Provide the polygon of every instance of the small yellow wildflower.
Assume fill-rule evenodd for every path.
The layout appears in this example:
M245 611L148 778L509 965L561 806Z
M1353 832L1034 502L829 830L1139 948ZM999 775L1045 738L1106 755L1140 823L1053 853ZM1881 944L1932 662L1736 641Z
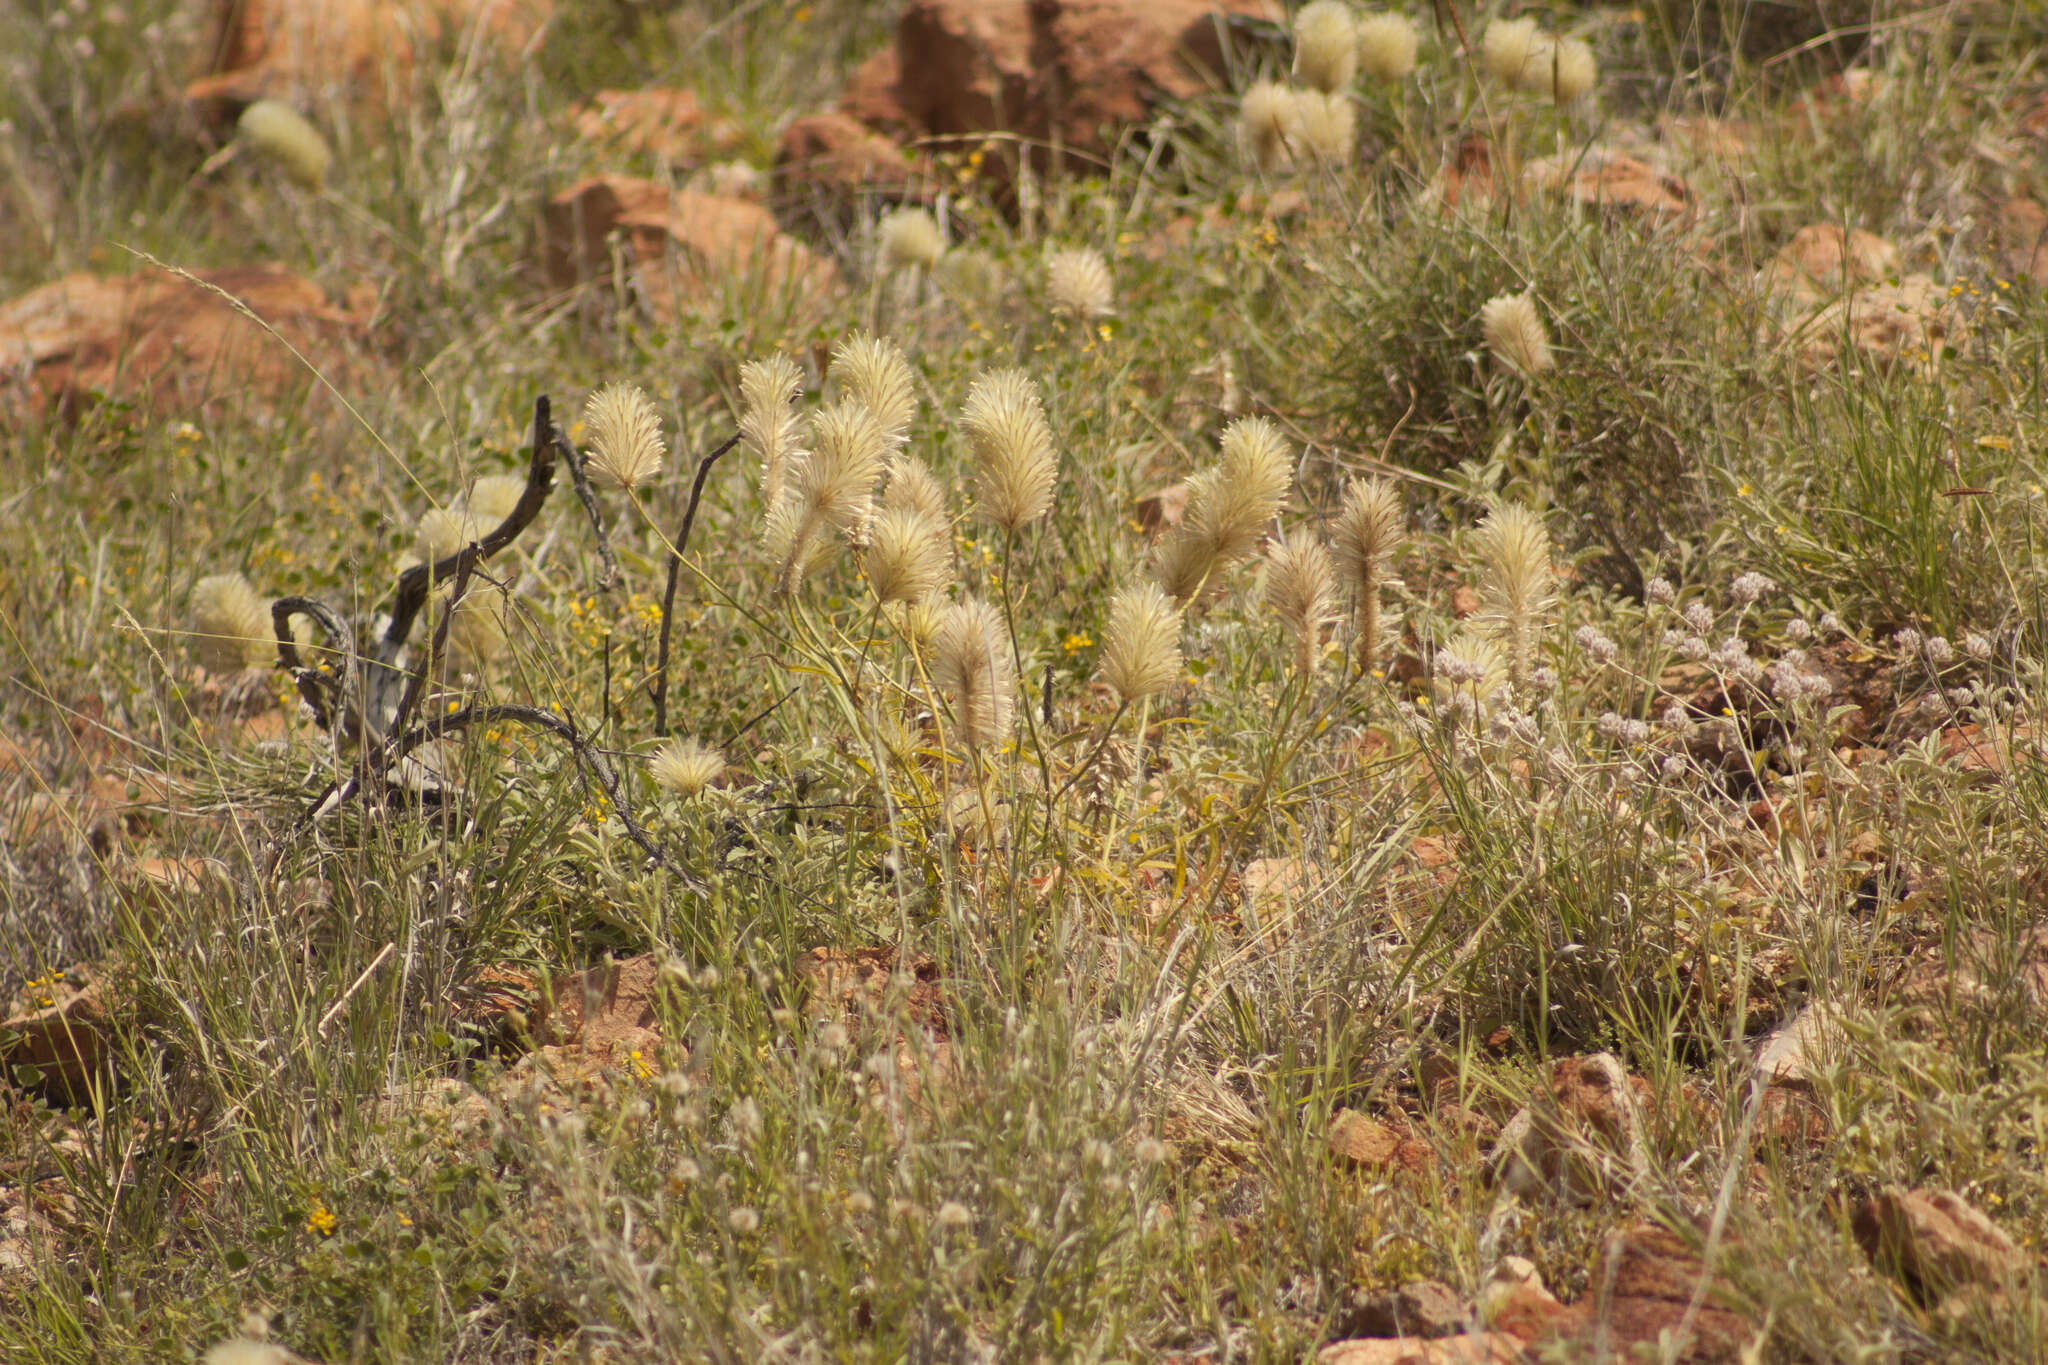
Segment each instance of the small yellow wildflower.
M1063 649L1069 655L1092 646L1094 642L1090 636L1085 631L1067 634L1063 642Z
M304 1225L304 1230L322 1237L330 1237L337 1227L337 1219L320 1198L315 1197L311 1203Z

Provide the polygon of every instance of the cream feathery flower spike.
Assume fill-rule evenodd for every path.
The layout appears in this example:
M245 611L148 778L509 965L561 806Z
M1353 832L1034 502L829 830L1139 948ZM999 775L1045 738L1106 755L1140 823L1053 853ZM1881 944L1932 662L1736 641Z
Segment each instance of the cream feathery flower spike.
M961 417L977 459L978 504L981 515L1012 532L1050 510L1058 474L1058 457L1036 384L1020 369L1004 369L985 373L972 384Z
M1114 285L1109 266L1100 251L1090 247L1057 249L1049 255L1047 269L1048 295L1053 311L1085 320L1109 316L1114 312Z
M1123 702L1130 703L1168 690L1180 676L1182 658L1179 643L1182 609L1154 582L1146 581L1120 591L1112 601L1104 629L1105 639L1100 666L1101 676Z
M630 491L644 484L661 471L665 449L657 413L641 388L629 383L611 383L596 391L587 402L584 416L592 440L587 464L594 475L614 487Z

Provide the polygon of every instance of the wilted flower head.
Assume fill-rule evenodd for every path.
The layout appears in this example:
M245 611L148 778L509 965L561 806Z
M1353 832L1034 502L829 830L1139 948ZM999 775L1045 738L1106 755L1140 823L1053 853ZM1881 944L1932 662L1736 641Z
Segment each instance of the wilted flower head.
M203 577L194 586L191 602L194 649L202 666L212 673L226 673L263 664L274 657L276 647L268 605L243 575L236 573Z
M1114 313L1114 285L1107 262L1099 251L1090 247L1055 249L1048 258L1047 273L1048 296L1054 312L1084 319L1103 317Z
M1247 89L1240 102L1239 129L1243 145L1259 169L1270 172L1279 168L1288 160L1287 125L1292 115L1292 93L1272 80L1260 80Z
M999 613L985 601L969 597L944 609L933 639L934 679L951 698L957 735L969 748L980 749L1004 742L1010 732L1015 710L1015 671L1010 645Z
M1313 0L1297 13L1294 20L1295 55L1294 78L1321 92L1335 92L1350 84L1355 75L1358 62L1357 28L1351 9L1341 0Z
M1180 674L1182 658L1178 643L1181 620L1181 609L1154 583L1147 581L1119 592L1110 604L1101 659L1101 675L1123 703L1133 702L1169 689Z
M719 751L692 738L671 739L651 758L649 770L654 780L662 789L688 798L701 792L724 771L727 762Z
M330 149L318 130L295 109L280 100L267 98L256 100L244 110L237 123L237 136L245 143L278 164L296 182L315 191L322 188L332 160Z
M1525 686L1534 665L1535 644L1545 616L1555 601L1555 575L1551 560L1551 544L1547 529L1537 514L1518 504L1503 504L1497 508L1478 529L1475 545L1481 558L1481 609L1476 622L1489 628L1509 653L1509 678L1518 689Z
M1336 618L1337 598L1335 572L1329 553L1308 529L1299 527L1268 547L1264 599L1294 643L1296 671L1304 675L1312 673L1321 653L1321 628Z
M1388 584L1390 566L1405 537L1405 516L1398 488L1388 480L1359 478L1348 485L1332 529L1337 565L1342 580L1355 595L1355 628L1359 669L1371 669L1383 637L1381 591Z
M909 602L924 598L943 586L947 578L951 548L944 526L912 506L886 506L871 525L864 560L867 578L881 602Z
M1022 370L1004 369L984 373L971 386L961 418L977 459L979 510L984 517L1011 531L1045 514L1051 505L1058 472L1058 457L1036 384Z
M1483 305L1480 320L1485 343L1497 360L1528 378L1554 368L1548 330L1531 295L1526 293L1498 296Z
M893 341L857 331L841 339L832 352L832 373L841 386L841 394L865 405L876 419L891 446L899 448L906 444L917 401L912 373L899 346Z
M1357 26L1359 62L1365 73L1379 81L1394 82L1405 79L1416 67L1419 41L1414 23L1404 15L1392 13L1373 13L1362 19Z
M638 488L661 471L665 449L658 418L652 403L637 385L613 382L598 390L586 402L585 417L591 436L588 467L601 480L623 490Z
M1543 43L1536 19L1522 18L1509 20L1497 20L1489 24L1481 39L1481 62L1488 74L1510 89L1521 89L1529 79L1534 57Z
M929 270L935 267L944 253L946 244L942 230L930 213L918 208L904 208L885 215L878 225L878 239L882 260L892 268Z
M740 374L741 411L738 423L743 442L760 461L762 500L771 511L782 501L789 469L804 459L799 440L800 423L796 403L802 391L802 373L789 357L779 354L741 366Z
M1349 161L1354 146L1356 113L1349 96L1342 93L1325 94L1313 91L1299 91L1292 95L1284 125L1289 144L1296 154L1311 162L1327 166L1341 165Z

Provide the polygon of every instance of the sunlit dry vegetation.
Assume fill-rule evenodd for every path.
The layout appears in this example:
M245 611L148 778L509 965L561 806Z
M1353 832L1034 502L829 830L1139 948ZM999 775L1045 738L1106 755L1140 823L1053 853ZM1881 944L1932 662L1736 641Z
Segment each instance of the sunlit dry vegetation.
M2029 3L1394 6L833 0L586 5L0 1L0 947L0 1355L9 1360L1299 1360L2026 1361L2048 1354L2048 795L2047 216L2048 9Z

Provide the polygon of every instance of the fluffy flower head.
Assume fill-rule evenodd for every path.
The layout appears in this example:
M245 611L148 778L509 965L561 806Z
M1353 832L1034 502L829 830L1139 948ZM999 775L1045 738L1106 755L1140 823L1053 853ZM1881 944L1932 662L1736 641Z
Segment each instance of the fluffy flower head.
M1337 92L1350 84L1356 73L1359 56L1357 25L1349 6L1340 0L1313 0L1296 14L1294 22L1295 53L1294 78L1323 93Z
M1548 329L1532 296L1526 293L1498 296L1482 306L1480 321L1485 344L1497 360L1527 378L1555 368Z
M832 352L832 373L839 382L842 394L865 405L876 419L891 446L898 448L906 444L917 401L912 373L900 347L893 341L858 331L840 340Z
M225 673L263 664L274 657L275 643L268 605L243 575L236 573L202 577L194 586L191 602L194 649L202 666L212 673Z
M665 449L658 418L652 403L637 385L615 382L596 391L586 403L585 420L592 436L588 467L602 481L622 490L631 490L644 484L662 470Z
M1272 80L1260 80L1246 90L1241 100L1238 124L1241 139L1248 155L1260 170L1270 172L1278 169L1288 161L1287 127L1292 111L1292 93Z
M661 789L686 797L694 796L703 790L723 772L726 766L725 758L719 751L692 738L672 739L654 754L650 762L650 774Z
M1415 24L1404 15L1380 12L1368 15L1359 22L1357 29L1359 64L1368 76L1384 82L1398 82L1413 72L1417 62L1419 40Z
M943 233L935 219L923 209L905 208L884 216L878 226L878 242L882 260L891 268L931 270L943 256L946 246Z
M1107 262L1099 251L1091 247L1059 248L1050 254L1047 265L1048 298L1054 312L1083 319L1106 317L1114 312L1114 285Z
M977 459L978 503L982 516L1012 531L1045 514L1051 505L1058 472L1058 457L1036 385L1022 370L1004 369L983 373L971 387L961 417Z
M1291 98L1285 129L1288 141L1295 153L1310 162L1326 166L1340 166L1350 161L1355 139L1355 108L1347 94L1298 91Z
M933 638L934 678L952 700L956 733L969 748L980 749L1004 742L1010 732L1015 712L1015 670L1000 614L986 602L970 598L946 607Z
M1122 591L1112 600L1105 628L1105 639L1101 660L1101 675L1123 702L1133 702L1169 689L1179 675L1183 658L1178 644L1182 609L1154 583L1147 581Z
M951 548L942 525L912 506L886 506L871 526L864 559L869 582L881 602L910 602L926 598L945 584Z
M796 404L802 392L802 375L794 361L781 353L742 365L740 372L741 411L738 423L743 442L760 462L762 500L772 510L781 502L790 469L804 459L799 437L800 425Z

